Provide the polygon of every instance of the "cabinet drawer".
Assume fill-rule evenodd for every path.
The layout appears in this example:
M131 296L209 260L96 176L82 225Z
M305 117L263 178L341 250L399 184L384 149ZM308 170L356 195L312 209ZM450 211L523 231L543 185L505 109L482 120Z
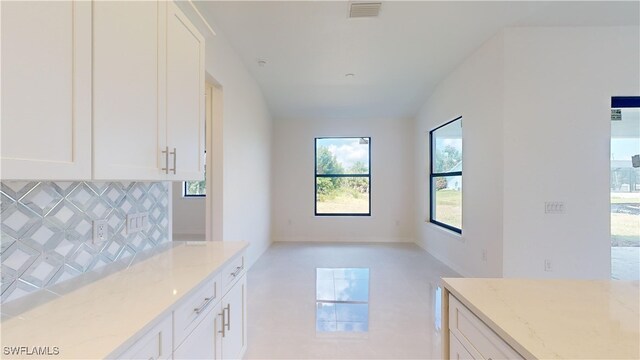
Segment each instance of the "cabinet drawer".
M228 264L225 267L221 274L223 285L223 293L227 293L235 283L239 279L244 275L245 271L245 258L244 253L234 259Z
M151 359L170 359L172 355L172 325L171 316L166 316L161 322L142 336L130 347L117 358L122 359L142 359L146 360Z
M452 332L450 332L450 344L449 348L450 354L450 359L454 360L474 360L476 359L462 344Z
M220 286L220 275L216 275L213 279L208 280L203 284L199 286L195 293L190 296L185 300L181 301L179 306L174 310L174 337L176 347L181 344L197 325L200 321L208 312L212 308L218 303L221 297Z
M524 359L466 307L456 299L453 295L449 294L449 329L461 343L470 346L469 352L473 354L476 350L484 359Z

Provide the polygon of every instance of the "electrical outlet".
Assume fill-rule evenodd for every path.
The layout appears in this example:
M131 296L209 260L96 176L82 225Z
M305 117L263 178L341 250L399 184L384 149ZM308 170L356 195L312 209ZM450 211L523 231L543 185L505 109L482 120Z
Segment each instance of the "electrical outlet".
M482 249L482 261L486 262L487 260L487 251L486 249Z
M545 259L544 262L544 271L549 272L553 271L552 270L552 263L550 259Z
M94 244L98 244L104 242L108 240L108 224L106 219L104 220L94 220L93 223L93 242Z

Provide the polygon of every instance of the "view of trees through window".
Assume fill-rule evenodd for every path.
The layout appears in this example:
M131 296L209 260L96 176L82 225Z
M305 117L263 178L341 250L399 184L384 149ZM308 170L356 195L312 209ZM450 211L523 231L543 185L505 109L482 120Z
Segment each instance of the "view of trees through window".
M316 215L370 215L370 182L369 155L370 138L316 138Z
M430 132L431 160L431 174L430 221L456 232L461 232L462 224L462 120L459 118L435 129Z
M207 181L204 180L200 181L185 181L184 184L184 195L185 197L194 196L206 196L206 182Z

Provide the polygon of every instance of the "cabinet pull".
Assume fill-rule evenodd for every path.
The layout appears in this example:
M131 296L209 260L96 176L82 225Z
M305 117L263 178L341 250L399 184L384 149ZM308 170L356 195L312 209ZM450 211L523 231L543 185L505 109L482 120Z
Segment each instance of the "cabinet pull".
M225 328L229 328L228 327L226 324L225 313L231 308L228 306L224 308L223 308L221 313L217 314L222 317L222 324L221 328L223 328L217 332L220 333L221 333L223 338L226 337L226 333Z
M167 175L169 172L169 149L167 145L165 148L165 150L162 150L161 153L165 155L165 167L160 169L166 173Z
M208 297L204 299L204 303L199 307L198 308L194 308L194 312L198 315L209 305L214 298L210 298Z
M173 155L173 169L168 170L171 171L172 171L174 175L175 173L176 175L176 171L177 155L177 151L175 147L173 148L173 152L169 153Z
M227 319L228 319L226 323L227 331L230 331L230 318L231 320L230 313L231 315L230 303L229 303L226 308L227 312Z
M234 277L235 277L243 270L243 266L239 267L237 267L235 272L231 273L230 275Z

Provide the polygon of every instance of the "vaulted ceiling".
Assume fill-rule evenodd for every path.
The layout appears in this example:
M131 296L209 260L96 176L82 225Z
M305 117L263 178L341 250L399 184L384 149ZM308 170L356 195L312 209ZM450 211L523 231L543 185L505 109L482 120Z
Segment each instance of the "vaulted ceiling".
M440 81L485 41L506 26L639 26L639 2L577 2L508 1L500 2L476 1L458 1L441 2L431 1L384 1L378 18L348 18L349 1L197 1L196 5L204 15L230 42L261 87L274 118L316 119L329 118L396 118L413 116ZM267 61L262 67L258 60Z

